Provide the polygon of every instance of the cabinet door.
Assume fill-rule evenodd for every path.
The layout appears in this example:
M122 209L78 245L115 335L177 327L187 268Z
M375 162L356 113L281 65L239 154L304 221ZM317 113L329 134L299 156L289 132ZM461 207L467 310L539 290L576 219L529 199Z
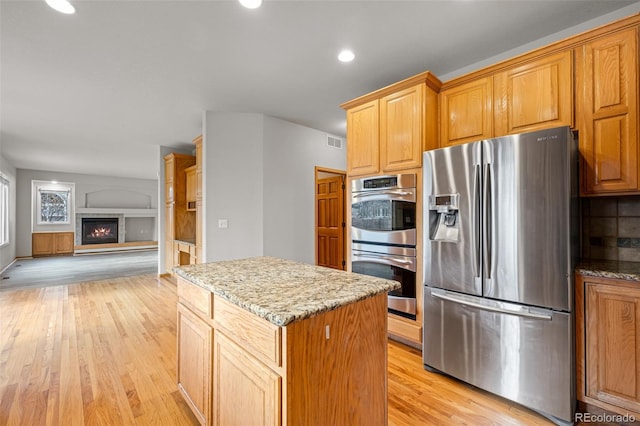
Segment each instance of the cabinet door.
M177 325L178 355L177 376L178 387L193 412L202 425L211 425L211 414L212 358L211 354L213 334L212 327L194 314L182 304L178 304Z
M175 159L172 157L165 157L165 202L169 203L175 201L175 178L174 180L175 172Z
M32 233L32 256L38 256L49 255L53 254L53 233Z
M441 107L441 127L440 147L445 147L493 137L493 77L486 77L444 90L440 93Z
M249 352L244 350L216 329L215 334L214 357L214 384L213 397L215 418L213 424L222 426L229 425L281 425L281 377L265 365L253 357Z
M195 258L197 263L204 263L203 252L203 203L201 199L196 202L196 254Z
M380 101L380 156L381 168L385 172L421 167L422 160L424 108L423 104L425 85L421 84L384 97Z
M349 175L361 175L378 173L379 169L379 101L375 100L353 108L347 111L347 167Z
M515 67L499 73L494 76L494 88L495 116L494 127L496 136L525 132L539 129L573 125L573 86L572 51L566 51Z
M583 88L576 97L580 149L583 159L581 192L585 195L631 191L638 191L638 113L637 109L638 97L638 84L637 80L638 54L637 29L633 28L598 39L576 50L577 77L577 87Z
M600 401L638 413L640 409L640 288L624 287L592 283L586 283L586 307L585 311L586 325L586 395Z
M186 209L189 211L195 211L196 207L196 171L195 167L191 168L191 167L185 171L186 177Z
M175 218L174 217L174 203L169 203L165 205L165 272L171 274L172 272L172 268L174 265L174 251L173 245L175 236L174 229Z
M72 232L53 233L54 240L53 241L53 250L55 254L70 254L74 252L74 233Z

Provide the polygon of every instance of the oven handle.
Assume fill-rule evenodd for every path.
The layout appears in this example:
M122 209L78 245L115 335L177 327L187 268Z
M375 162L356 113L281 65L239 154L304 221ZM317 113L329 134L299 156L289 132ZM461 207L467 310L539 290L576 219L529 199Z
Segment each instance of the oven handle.
M363 259L365 258L375 260L379 263L386 264L386 265L395 266L415 272L415 260L407 260L391 256L379 254L360 254L352 253L352 261L356 261L361 258Z
M396 195L405 196L409 195L410 196L414 195L414 192L400 191L390 191L386 190L388 191L375 191L358 193L354 193L352 194L353 198L361 198L374 196L385 195Z

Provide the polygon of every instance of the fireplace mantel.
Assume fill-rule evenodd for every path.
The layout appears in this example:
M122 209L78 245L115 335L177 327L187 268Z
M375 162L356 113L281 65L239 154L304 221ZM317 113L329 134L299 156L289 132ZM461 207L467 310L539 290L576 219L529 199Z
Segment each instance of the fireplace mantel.
M158 217L157 209L124 208L76 208L75 210L76 214L120 214L125 216L123 217Z

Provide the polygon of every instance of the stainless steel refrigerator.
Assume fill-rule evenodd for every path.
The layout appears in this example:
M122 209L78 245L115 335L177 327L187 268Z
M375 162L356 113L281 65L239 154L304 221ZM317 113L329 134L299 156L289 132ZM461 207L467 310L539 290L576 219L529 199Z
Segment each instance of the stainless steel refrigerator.
M558 424L572 423L575 406L573 275L578 246L577 146L575 138L568 127L553 129L503 137L424 152L424 289L423 360L425 368L442 372L538 411Z

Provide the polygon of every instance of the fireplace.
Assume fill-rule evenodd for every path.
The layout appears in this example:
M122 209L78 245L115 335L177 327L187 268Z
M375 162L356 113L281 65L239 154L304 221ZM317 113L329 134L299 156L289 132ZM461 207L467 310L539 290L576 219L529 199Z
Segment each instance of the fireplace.
M118 217L114 218L82 218L82 237L81 241L82 245L114 243L118 243Z

